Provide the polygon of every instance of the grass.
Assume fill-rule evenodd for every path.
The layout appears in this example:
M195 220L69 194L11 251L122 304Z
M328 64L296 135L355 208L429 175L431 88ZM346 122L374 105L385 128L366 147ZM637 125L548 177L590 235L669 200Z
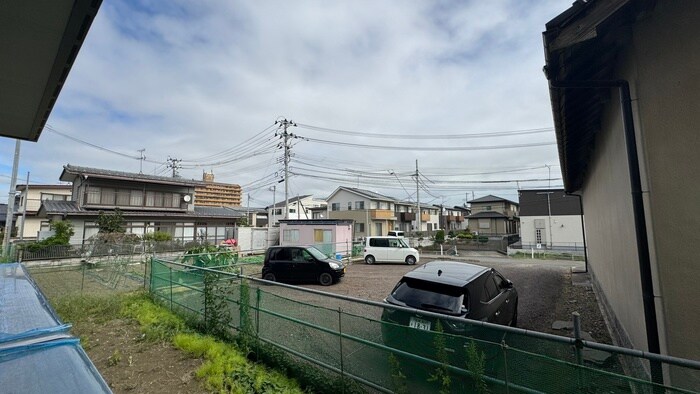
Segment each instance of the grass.
M534 252L534 259L553 260L564 260L583 261L585 257L577 255L573 255L569 253L554 253ZM517 252L510 257L521 259L531 259L533 254L524 252Z
M165 308L156 304L144 293L133 293L119 296L93 296L87 295L64 297L54 304L56 311L65 321L78 322L89 320L98 323L121 318L129 318L137 321L146 341L168 342L192 357L202 358L206 361L196 372L197 378L201 380L205 388L214 392L225 393L264 393L268 392L291 393L303 393L296 381L264 366L249 361L246 356L235 344L224 342L213 337L197 333L188 326L186 321ZM121 361L122 355L117 348L109 359L110 365L116 365Z

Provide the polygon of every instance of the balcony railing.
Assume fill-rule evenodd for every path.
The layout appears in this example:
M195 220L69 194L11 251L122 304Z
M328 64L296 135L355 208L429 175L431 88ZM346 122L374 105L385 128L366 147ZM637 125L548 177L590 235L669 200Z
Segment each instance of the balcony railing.
M415 220L416 216L416 214L412 212L400 212L399 215L400 221L405 222L410 222Z
M371 210L370 213L371 219L375 219L396 220L395 213L394 211L390 210L374 209L376 210Z

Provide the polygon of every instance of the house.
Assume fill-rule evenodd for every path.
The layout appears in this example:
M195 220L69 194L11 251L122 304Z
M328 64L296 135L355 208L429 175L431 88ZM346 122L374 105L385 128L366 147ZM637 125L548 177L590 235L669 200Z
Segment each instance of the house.
M237 207L241 206L241 188L238 184L233 184L214 182L214 176L213 172L208 173L203 172L203 183L195 187L194 197L195 205L199 206L222 207L220 206L233 207Z
M567 195L563 189L536 189L532 190L519 190L520 223L520 240L523 248L541 248L576 251L582 251L584 246L584 239L583 224L580 198L575 195Z
M548 80L564 187L567 192L581 195L585 215L589 270L618 344L646 351L700 361L700 315L694 301L700 299L700 275L696 248L700 223L700 184L698 180L700 136L698 132L700 91L700 2L693 0L659 1L612 0L578 2L548 23L543 34L546 58L545 73ZM673 368L662 373L652 363L651 377L694 390L700 389L700 375Z
M280 222L280 245L284 246L295 245L312 245L327 255L334 255L339 252L342 256L349 255L352 249L353 233L353 220L337 219L282 220Z
M323 200L314 199L312 195L300 195L302 196L289 197L288 204L284 200L267 207L266 208L270 224L273 226L277 226L280 219L285 219L286 211L288 211L288 215L287 219L294 219L298 220L311 219L312 215L311 209L325 207L325 201Z
M468 226L470 232L486 235L502 235L517 234L519 230L518 203L499 197L492 195L488 195L469 201L471 213L467 218L469 219Z
M395 204L396 217L398 219L394 230L400 230L408 233L416 231L431 232L438 230L440 227L440 210L439 206L425 204L421 204L420 229L419 231L418 228L417 218L415 213L417 204L413 202L402 201Z
M18 236L25 240L36 240L41 229L43 221L47 219L38 218L37 214L42 202L46 200L63 201L70 201L72 192L72 186L67 184L62 185L30 184L28 188L26 184L24 185L17 185L16 189L20 194L15 205L15 212L18 229ZM19 233L23 228L23 234ZM45 227L49 226L46 222ZM26 209L26 215L23 213Z
M192 199L195 187L201 185L198 181L76 166L65 165L59 180L72 183L71 200L42 200L37 216L43 219L42 230L48 229L49 220L67 220L72 223L75 233L71 240L74 245L83 243L98 232L97 219L100 212L113 213L118 207L124 215L126 232L141 235L155 231L162 231L171 234L173 239L184 243L192 241L205 241L216 244L233 236L233 230L239 220L246 215L241 210L227 207L196 207Z
M345 219L354 221L354 238L357 239L368 236L387 235L389 231L395 229L395 225L397 220L395 210L396 199L378 193L363 189L340 186L327 198L328 219Z
M467 224L468 222L465 218L464 212L465 214L466 209L459 207L447 207L435 205L439 207L442 213L440 220L440 228L444 229L446 232L466 229Z

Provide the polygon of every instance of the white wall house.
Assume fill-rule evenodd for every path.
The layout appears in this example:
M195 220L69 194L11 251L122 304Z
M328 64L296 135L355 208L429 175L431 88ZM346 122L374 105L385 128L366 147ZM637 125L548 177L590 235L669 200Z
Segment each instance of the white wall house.
M289 214L288 219L292 220L304 220L313 218L312 208L319 208L325 206L326 201L321 199L316 199L311 195L302 195L300 196L289 197L288 204L285 209L285 201L283 200L274 204L275 205L266 207L269 222L271 226L279 226L279 219L284 219L288 210Z
M584 242L580 202L579 197L565 194L564 189L538 189L534 190L519 190L520 214L520 237L523 248L540 248L564 250L583 251Z
M44 218L39 218L37 215L42 202L46 200L67 201L71 201L72 185L68 184L64 185L43 185L39 184L33 185L31 183L27 189L27 185L17 185L16 189L20 194L18 200L15 205L17 233L17 238L20 238L20 230L23 228L22 238L26 240L36 240L40 230L48 230L48 219ZM24 226L22 226L23 216L25 217ZM23 214L26 209L26 215Z

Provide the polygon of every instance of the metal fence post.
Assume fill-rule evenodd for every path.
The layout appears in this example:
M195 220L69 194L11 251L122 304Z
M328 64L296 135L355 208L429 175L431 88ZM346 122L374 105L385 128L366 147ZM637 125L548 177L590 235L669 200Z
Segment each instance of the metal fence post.
M509 393L510 384L509 380L508 367L507 358L507 354L506 350L508 346L505 342L505 340L501 340L501 348L503 353L504 367L504 377L505 383L506 393Z
M581 368L580 368L583 364L582 350L582 342L580 314L577 312L573 312L572 315L574 332L574 336L576 340L575 349L577 364L579 368L577 368L577 382L579 389L582 387L582 383Z
M169 280L170 298L170 309L172 312L172 302L173 286L172 271L172 267L169 267Z
M84 284L85 274L85 270L86 264L83 263L82 266L82 271L81 288L81 295L83 294Z
M259 287L257 287L256 290L256 310L255 308L256 318L256 358L260 356L260 349L259 351L260 343L259 333L260 321L260 313L259 315L260 307L261 291Z
M345 392L345 384L344 361L343 353L342 332L342 311L340 307L338 309L338 329L340 360L340 368L342 383L342 392Z

